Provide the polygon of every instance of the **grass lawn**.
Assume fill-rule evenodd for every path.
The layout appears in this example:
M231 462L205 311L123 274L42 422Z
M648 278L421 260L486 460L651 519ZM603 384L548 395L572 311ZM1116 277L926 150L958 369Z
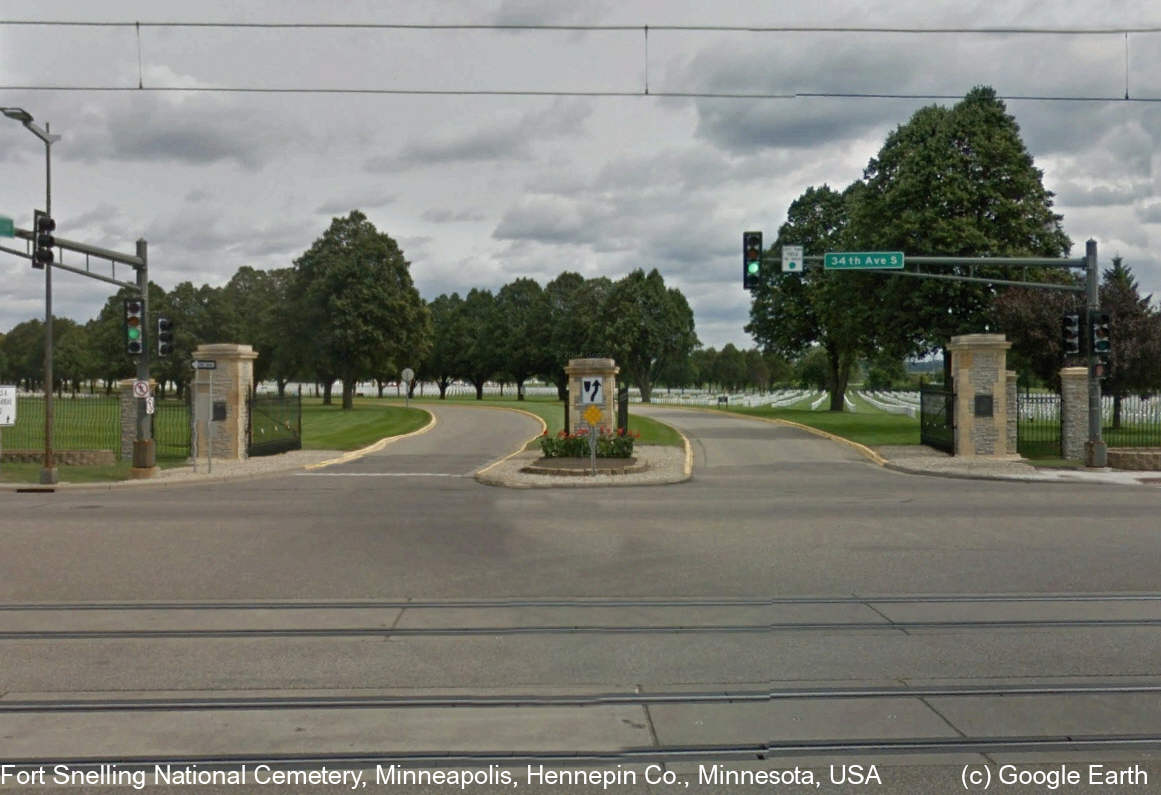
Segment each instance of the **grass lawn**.
M321 400L304 398L302 402L302 449L340 450L353 450L366 446L386 437L406 434L424 427L431 420L428 412L415 408L408 408L375 399L356 399L351 411L343 411L339 403L329 406L322 405Z
M853 412L812 411L808 409L759 407L753 408L732 408L728 410L741 414L788 420L830 432L855 442L873 447L883 445L916 445L920 443L920 432L919 421L904 415L894 415L875 409L857 397L852 397L858 410Z

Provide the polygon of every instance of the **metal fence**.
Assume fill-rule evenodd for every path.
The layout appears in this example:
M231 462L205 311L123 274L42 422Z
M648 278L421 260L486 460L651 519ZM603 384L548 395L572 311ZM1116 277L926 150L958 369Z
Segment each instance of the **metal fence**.
M191 454L191 417L187 391L185 399L157 400L153 417L152 434L155 441L155 450L157 459L182 460L189 458Z
M281 396L253 395L249 402L247 437L247 456L271 455L301 448L301 389L297 394Z
M1060 457L1062 453L1062 443L1060 406L1061 400L1059 395L1050 393L1033 393L1025 391L1017 393L1017 450L1020 455L1027 458L1039 458Z
M55 450L103 450L118 451L120 442L120 416L119 399L115 396L62 396L53 398L53 446ZM4 450L43 450L45 417L43 396L18 396L16 425L0 429Z
M921 385L920 392L920 419L921 443L954 455L955 432L954 419L954 392L941 386Z
M1110 447L1161 447L1161 395L1142 396L1134 395L1122 397L1118 412L1115 399L1111 396L1104 396L1102 402L1102 437Z
M1161 396L1122 396L1118 412L1115 397L1102 394L1101 409L1101 437L1110 448L1141 447L1161 447ZM1022 392L1018 393L1018 452L1025 457L1058 457L1062 455L1061 426L1061 403L1059 394Z

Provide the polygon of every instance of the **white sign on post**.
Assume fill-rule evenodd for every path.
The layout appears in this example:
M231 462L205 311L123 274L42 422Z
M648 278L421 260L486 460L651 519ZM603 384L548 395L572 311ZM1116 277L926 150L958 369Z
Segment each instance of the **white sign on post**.
M153 396L147 396L145 399L145 408L146 414L151 415L155 413L155 400Z
M132 389L135 398L146 398L149 394L149 383L144 380L135 380Z
M592 376L582 379L582 393L580 401L581 405L595 404L600 405L604 403L603 376Z
M0 426L14 426L16 422L17 413L16 394L16 386L0 386Z
M784 245L782 248L782 272L802 272L803 268L803 247Z

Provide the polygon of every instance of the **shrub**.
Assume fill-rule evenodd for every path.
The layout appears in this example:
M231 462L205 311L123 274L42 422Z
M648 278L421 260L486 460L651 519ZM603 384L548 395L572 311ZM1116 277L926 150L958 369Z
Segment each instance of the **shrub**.
M583 428L572 434L567 434L562 431L555 437L548 436L546 431L540 439L540 445L545 458L562 457L587 457L591 454L588 430ZM598 431L596 456L603 458L628 458L632 456L634 443L639 436L636 432L626 432L620 429L615 432L603 427Z

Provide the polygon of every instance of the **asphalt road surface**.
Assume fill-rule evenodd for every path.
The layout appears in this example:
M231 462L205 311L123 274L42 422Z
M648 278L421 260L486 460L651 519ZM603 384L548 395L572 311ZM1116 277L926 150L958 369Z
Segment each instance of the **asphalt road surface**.
M49 765L103 762L157 785L153 763L192 764L223 775L247 762L250 780L195 791L299 791L302 781L268 785L254 779L254 765L273 761L278 770L342 769L374 788L425 789L411 781L377 781L398 760L427 771L498 766L473 791L523 790L602 791L576 771L620 776L604 791L736 791L737 774L774 771L780 788L832 791L951 792L991 775L993 788L1044 791L1052 776L1120 777L1100 792L1161 790L1161 586L1161 491L1146 488L956 480L899 474L874 466L850 448L790 428L712 413L648 409L689 436L695 453L694 479L675 486L517 491L478 484L470 473L521 447L540 427L527 416L494 409L439 405L436 428L335 468L230 483L0 496L0 764ZM69 783L118 792L133 782L106 777Z

